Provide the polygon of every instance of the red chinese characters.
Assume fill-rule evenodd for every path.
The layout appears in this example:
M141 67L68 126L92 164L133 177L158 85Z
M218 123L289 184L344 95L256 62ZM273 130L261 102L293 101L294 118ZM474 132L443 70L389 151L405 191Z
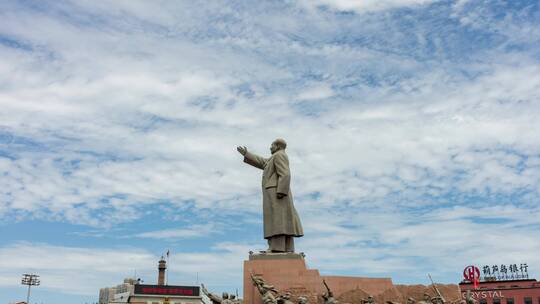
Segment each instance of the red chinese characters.
M149 287L144 287L146 288L142 288L142 293L147 294L157 294L178 295L192 295L194 294L193 290L185 289L173 288L169 288Z

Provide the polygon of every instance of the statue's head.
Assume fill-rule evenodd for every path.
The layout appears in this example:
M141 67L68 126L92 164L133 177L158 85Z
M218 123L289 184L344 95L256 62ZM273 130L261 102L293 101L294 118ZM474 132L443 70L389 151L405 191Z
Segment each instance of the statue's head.
M424 293L424 299L429 301L430 299L431 301L431 296L427 293Z
M222 298L224 299L228 299L229 297L228 293L227 292L223 292L222 294Z
M231 300L233 300L237 297L236 296L231 294L230 297Z
M438 296L434 298L432 298L432 302L435 303L439 303L443 304L444 302L442 298Z
M307 298L302 296L301 296L299 297L298 298L298 304L306 304L307 302Z
M270 149L271 153L273 154L278 151L281 150L285 150L287 145L285 140L280 138L279 138L272 142Z
M407 299L407 303L410 304L414 304L416 302L414 298L410 297Z

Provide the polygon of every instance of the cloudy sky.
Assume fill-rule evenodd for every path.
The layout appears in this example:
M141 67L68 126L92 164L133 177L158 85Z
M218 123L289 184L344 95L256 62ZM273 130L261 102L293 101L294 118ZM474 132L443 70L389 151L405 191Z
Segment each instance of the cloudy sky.
M170 284L205 284L213 291L242 292L242 262L250 252L267 248L262 236L260 171L244 164L234 147L245 144L250 151L269 156L269 145L277 136L287 139L295 203L304 225L305 237L297 241L297 250L305 252L308 265L324 274L390 277L397 283L428 283L427 272L440 282L459 283L463 267L469 265L528 263L531 276L540 277L540 21L539 1L331 0L217 1L0 1L0 303L24 299L27 291L19 284L22 272L40 273L43 281L32 297L39 303L80 303L97 301L99 288L120 283L124 277L138 276L148 283L156 282L157 259L170 249Z

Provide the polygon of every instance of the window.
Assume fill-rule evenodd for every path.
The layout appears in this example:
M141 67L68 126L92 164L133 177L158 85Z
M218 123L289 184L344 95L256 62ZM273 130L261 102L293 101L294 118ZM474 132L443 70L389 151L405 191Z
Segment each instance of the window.
M525 297L524 300L524 304L533 304L532 302L532 298L530 297Z
M501 304L501 299L499 298L493 298L493 304Z
M506 300L506 304L514 304L514 299L512 298L507 298Z

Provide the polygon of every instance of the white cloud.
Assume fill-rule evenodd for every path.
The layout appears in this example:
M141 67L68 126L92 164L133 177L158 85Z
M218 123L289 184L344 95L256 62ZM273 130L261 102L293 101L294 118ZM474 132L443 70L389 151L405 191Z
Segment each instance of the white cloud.
M188 105L184 102L169 101L151 106L158 111L138 107L138 103L154 104L143 95L133 98L133 103L112 103L108 106L87 104L86 114L58 116L58 111L51 108L53 115L34 115L19 108L5 108L12 115L4 115L6 129L18 136L33 138L41 146L38 151L20 151L26 146L13 140L4 146L17 155L17 159L4 159L2 163L2 190L10 209L38 212L44 209L69 220L96 225L102 222L89 214L104 208L113 208L106 213L120 222L138 218L136 205L141 206L164 200L177 204L192 200L200 207L209 207L220 201L240 200L218 206L255 212L258 208L250 202L250 197L258 193L258 172L243 165L235 150L236 145L245 144L253 151L265 154L270 141L277 136L285 136L289 142L294 181L293 190L300 196L320 190L326 204L338 204L341 200L379 201L392 192L409 193L407 199L422 204L418 199L423 194L440 196L456 189L464 194L494 192L510 194L518 189L525 189L536 195L540 177L532 163L523 170L515 170L523 155L533 156L539 148L535 133L537 104L520 100L536 100L534 88L540 85L539 66L530 62L529 67L498 65L488 74L470 83L464 80L449 88L441 81L426 85L423 77L409 81L410 86L419 86L427 91L378 93L360 103L337 105L317 118L305 117L275 96L271 101L278 110L267 114L266 98L261 98L257 107L240 97L235 98L236 105L228 108L227 99L232 89L225 86L219 86L229 93L216 95L215 106ZM195 95L215 94L215 87L205 87ZM50 136L51 128L60 137L77 139L73 142ZM514 74L519 85L513 85L507 78ZM21 123L32 115L31 125ZM66 98L65 104L73 101L75 94ZM412 192L406 192L412 187L418 188ZM370 98L386 101L377 103Z
M0 45L0 107L0 171L0 213L6 220L44 219L96 226L117 225L143 218L145 207L156 204L207 212L208 219L232 213L253 225L260 220L260 172L243 164L234 146L245 145L252 151L269 156L268 145L276 136L287 138L293 177L293 193L307 233L297 247L307 253L310 265L326 272L353 270L377 275L411 267L419 259L426 261L425 268L446 265L441 271L452 277L463 262L482 256L487 264L498 259L537 261L529 252L539 251L534 237L539 223L526 213L537 214L540 181L538 132L540 64L528 51L507 53L504 48L474 44L472 50L455 49L459 42L446 40L433 58L420 51L460 29L437 18L436 24L410 19L410 24L391 14L366 14L362 16L305 11L292 4L265 3L266 7L173 7L127 1L104 6L98 3L58 4L52 10L75 12L62 19L51 11L5 9L0 17L6 35L29 46L30 51ZM58 288L79 269L76 260L97 271L83 280L92 281L109 275L101 260L108 258L114 263L124 249L95 250L25 243L3 247L1 258L12 258L20 250L44 255L44 261L56 263L53 252L70 261L64 270L56 271L40 264L5 264L10 281L32 266L47 275L52 288ZM191 278L196 271L238 281L240 262L252 247L239 243L221 244L212 250L179 254L177 258L192 262L177 278ZM403 7L426 8L434 1L315 1L303 6L326 5L334 10L371 12ZM141 238L166 239L196 238L215 229L210 224L198 226L180 217L183 229L135 231ZM134 255L114 268L119 272L136 267L153 275L155 255L128 248ZM485 29L481 14L454 11L456 18L470 18L473 29ZM524 246L517 249L504 242L512 235ZM525 30L511 43L523 41ZM216 286L227 283L210 277ZM121 276L103 284L117 284ZM234 228L224 226L224 236ZM425 269L414 272L418 279ZM493 225L501 217L505 223Z
M540 210L520 209L509 207L489 207L478 209L463 207L411 214L390 210L367 211L361 214L352 214L330 213L326 215L316 213L308 215L306 226L306 237L301 240L299 248L307 253L307 258L311 267L316 267L328 274L344 271L363 276L398 276L402 272L407 272L407 283L424 282L426 273L431 272L448 283L456 283L460 278L460 269L469 264L485 265L490 264L528 263L530 265L538 264L538 257L531 252L539 249L540 243L536 239L536 232L529 227L539 225L537 214ZM537 274L536 270L531 269L531 276ZM397 282L402 282L403 278L398 278Z
M0 283L4 286L15 286L19 284L21 273L38 273L41 277L41 288L50 289L70 293L96 295L101 287L113 286L121 283L124 277L130 277L135 269L148 274L158 259L146 251L133 248L108 249L69 247L30 243L14 243L0 248L0 272L4 280Z
M319 212L326 207L318 206L319 210L302 214L307 236L297 241L297 249L306 253L309 267L318 269L324 274L338 274L343 271L360 276L394 276L401 272L407 272L409 277L405 283L424 282L426 273L430 272L449 284L459 280L460 270L467 264L527 263L531 265L530 276L538 273L532 266L540 262L535 254L540 248L535 232L530 229L530 225L540 225L540 210L519 209L515 207L488 207L480 209L461 207L429 212L408 214L389 209L383 211L366 211L361 214L333 211ZM147 283L155 282L158 256L140 248L94 248L72 247L23 242L0 247L0 272L3 278L0 282L0 286L17 286L21 272L34 272L42 276L42 289L80 294L95 295L101 287L116 285L125 277L133 276L134 270ZM180 249L172 250L169 266L171 281L186 284L196 284L196 278L215 291L222 291L240 287L242 271L242 261L246 259L249 251L257 248L257 244L235 243L217 243L202 252L187 251ZM492 219L497 221L485 223L481 222ZM445 278L448 274L452 279Z
M135 236L137 237L144 238L167 239L177 239L188 238L205 237L216 232L214 225L210 224L206 224L204 225L194 225L190 227L183 229L169 229L154 231L140 233Z
M41 288L58 292L97 296L100 288L118 285L127 277L133 277L134 273L148 284L154 284L157 280L157 263L159 256L152 254L146 250L137 248L92 248L56 246L45 244L23 242L0 247L0 273L2 277L0 281L0 286L12 287L20 285L20 277L22 273L35 273L41 276ZM195 285L198 273L201 281L211 288L231 288L230 280L241 281L242 259L246 256L250 246L246 245L221 243L216 245L210 252L172 252L169 261L169 281Z
M374 12L397 8L408 7L413 7L432 3L437 1L435 0L319 0L315 1L302 1L303 4L308 6L320 6L325 5L340 11L354 11L358 13Z
M332 88L326 85L315 85L317 86L310 87L299 93L298 98L298 99L303 100L313 100L324 99L330 97L334 95Z

